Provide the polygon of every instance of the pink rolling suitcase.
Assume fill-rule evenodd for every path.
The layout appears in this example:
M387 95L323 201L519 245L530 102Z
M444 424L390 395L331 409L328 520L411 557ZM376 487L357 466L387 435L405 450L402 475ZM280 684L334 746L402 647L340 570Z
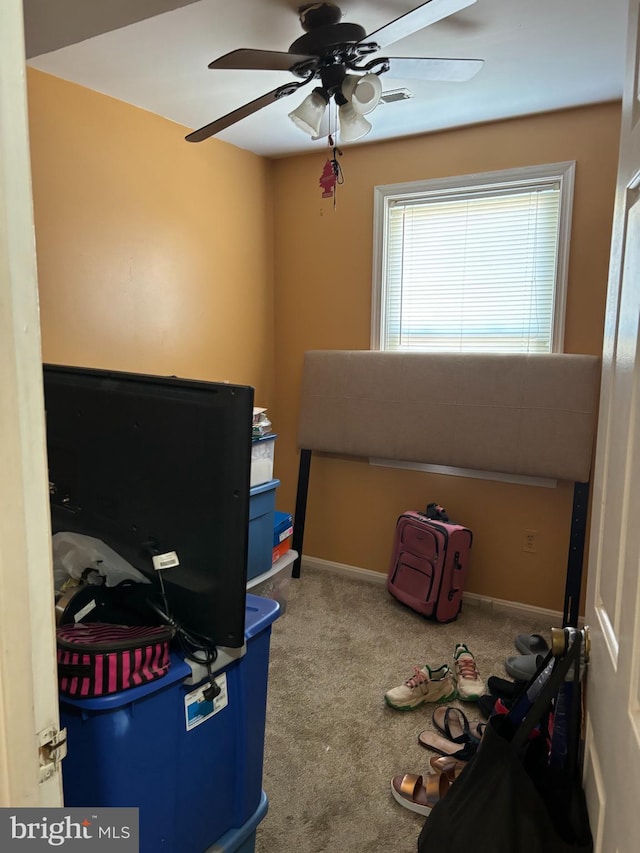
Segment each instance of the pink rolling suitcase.
M461 608L473 532L464 526L436 519L447 517L441 507L430 504L427 511L431 517L424 513L413 511L406 511L398 518L387 582L388 591L401 602L418 612L439 622L448 622L456 619Z

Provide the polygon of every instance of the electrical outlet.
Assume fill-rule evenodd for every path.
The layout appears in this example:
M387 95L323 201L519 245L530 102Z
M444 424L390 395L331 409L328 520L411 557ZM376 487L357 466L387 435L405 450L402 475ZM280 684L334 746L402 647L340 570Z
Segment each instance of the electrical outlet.
M537 531L533 530L525 530L524 532L523 549L525 552L532 553L537 553Z

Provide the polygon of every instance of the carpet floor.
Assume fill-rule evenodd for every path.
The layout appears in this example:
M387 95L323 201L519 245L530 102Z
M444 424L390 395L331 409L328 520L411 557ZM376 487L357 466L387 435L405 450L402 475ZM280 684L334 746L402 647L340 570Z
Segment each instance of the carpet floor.
M398 805L391 795L390 780L396 773L427 773L428 759L435 754L418 745L419 732L433 728L431 719L435 704L426 704L411 712L395 712L384 703L384 692L410 678L414 666L452 664L455 643L464 642L474 654L482 679L494 674L505 678L504 657L515 654L514 637L519 632L540 632L549 639L551 626L488 608L466 604L456 622L441 624L429 621L397 602L383 585L308 568L290 583L286 610L272 628L263 786L269 798L269 811L257 830L255 853L414 853L424 818ZM483 720L475 703L455 702L471 720Z

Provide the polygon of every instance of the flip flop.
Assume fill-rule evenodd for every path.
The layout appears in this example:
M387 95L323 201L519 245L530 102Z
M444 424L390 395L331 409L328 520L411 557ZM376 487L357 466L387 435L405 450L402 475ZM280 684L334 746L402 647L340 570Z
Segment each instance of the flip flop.
M526 655L518 655L506 658L504 664L506 672L514 679L528 682L537 672L545 658L545 655L539 654L528 654Z
M468 720L464 712L455 707L439 707L433 712L432 721L435 728L450 741L454 743L465 743L470 739L471 734Z
M450 786L449 780L445 775L437 773L426 774L426 778L421 775L407 774L394 776L391 781L391 791L394 798L399 804L413 812L426 816L430 814L432 808L446 793Z
M418 741L424 747L442 756L449 756L461 761L467 761L475 754L479 741L475 740L470 740L461 747L460 743L455 743L440 735L428 730L425 730L419 734Z
M518 651L522 654L547 654L549 650L549 646L545 638L541 634L534 633L532 634L518 634L515 638L515 645Z
M483 729L481 729L485 724L477 722L470 723L463 711L456 707L439 707L434 712L432 716L432 721L435 728L450 741L456 744L463 744L479 740L482 736Z

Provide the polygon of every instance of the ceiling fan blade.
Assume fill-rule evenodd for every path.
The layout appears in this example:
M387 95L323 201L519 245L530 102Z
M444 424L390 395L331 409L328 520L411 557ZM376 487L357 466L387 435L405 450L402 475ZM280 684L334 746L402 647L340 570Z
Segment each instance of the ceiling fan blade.
M314 58L308 55L300 55L277 51L246 49L237 49L226 54L211 62L208 66L211 69L258 70L288 71L293 66L301 62L307 61Z
M382 48L416 32L461 10L473 4L477 0L427 0L427 2L397 18L379 29L361 39L362 42L374 41Z
M484 60L474 59L442 58L410 57L388 57L390 68L388 74L392 77L401 77L418 78L433 81L442 81L463 82L469 80L479 72L484 64Z
M185 137L186 141L193 142L200 142L214 135L235 123L243 119L274 102L283 95L282 86L269 92L237 109L191 133Z

